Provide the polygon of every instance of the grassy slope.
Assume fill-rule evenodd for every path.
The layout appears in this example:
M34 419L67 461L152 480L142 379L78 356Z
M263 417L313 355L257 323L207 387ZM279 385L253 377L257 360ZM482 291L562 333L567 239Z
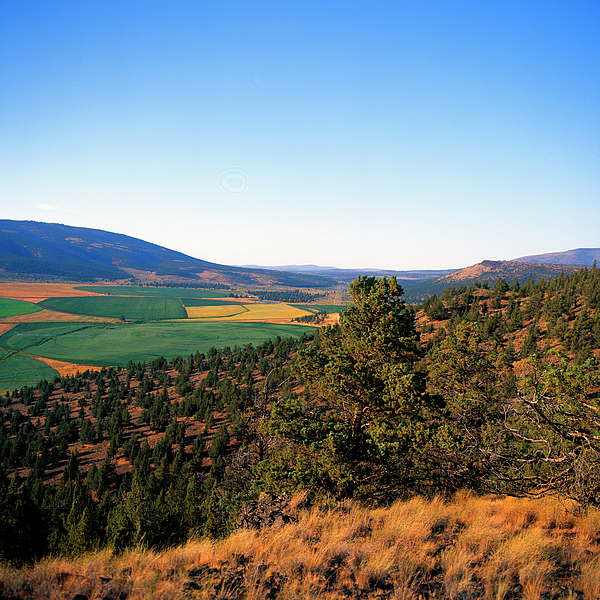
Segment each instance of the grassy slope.
M31 568L19 570L0 568L4 594L30 598L70 599L81 593L91 600L109 597L151 600L167 598L237 598L251 600L267 598L339 599L344 598L402 598L408 600L435 598L524 598L532 600L600 597L599 543L600 513L595 510L577 516L557 499L532 500L466 496L449 503L416 499L375 510L348 503L327 508L302 509L303 497L293 498L284 511L289 524L255 530L241 529L222 541L195 541L162 553L136 550L115 556L108 551L67 559L49 558Z

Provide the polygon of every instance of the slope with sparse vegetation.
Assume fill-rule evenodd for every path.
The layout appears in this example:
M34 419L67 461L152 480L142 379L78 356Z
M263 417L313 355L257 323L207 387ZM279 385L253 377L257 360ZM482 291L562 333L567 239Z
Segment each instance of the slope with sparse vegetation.
M74 556L105 549L70 563L46 559L32 568L4 574L13 595L43 588L43 573L53 573L58 593L103 598L114 588L125 597L233 597L593 598L600 584L593 568L598 559L600 484L599 411L600 271L595 267L551 279L453 288L415 308L406 305L395 279L358 278L351 287L354 304L341 314L339 322L301 340L285 339L165 360L129 364L125 369L107 368L16 390L3 398L1 412L0 553L15 565L49 556Z

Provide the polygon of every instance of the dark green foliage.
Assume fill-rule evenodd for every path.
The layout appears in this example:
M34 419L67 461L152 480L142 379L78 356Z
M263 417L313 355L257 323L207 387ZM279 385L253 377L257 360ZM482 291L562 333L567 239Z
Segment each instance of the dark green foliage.
M528 362L527 370L518 383L518 400L511 408L507 433L511 442L502 450L504 470L500 478L509 483L512 488L523 493L559 492L578 501L583 505L600 505L600 445L597 440L600 429L598 391L600 384L600 371L597 361L591 359L580 365L572 365L564 354L551 353L546 360L534 355Z
M3 399L0 408L0 462L10 470L30 469L25 484L17 479L1 497L7 517L2 531L30 531L26 520L30 515L33 523L43 523L28 542L5 544L0 549L0 557L16 563L49 553L73 555L108 544L118 550L135 544L156 548L181 542L193 535L225 535L233 526L239 492L233 487L228 473L230 456L243 443L251 442L256 432L251 416L256 398L264 399L254 387L258 361L268 374L271 393L285 380L284 366L298 349L309 342L304 334L299 341L279 337L256 348L251 345L210 351L168 361L158 358L146 364L129 362L126 369L105 368L96 373L85 373L18 389ZM108 439L110 443L104 460L81 471L81 456L86 446ZM146 423L162 436L152 447L146 442L140 444L136 430ZM197 418L201 420L207 415L204 431L191 439L186 430ZM55 466L63 470L56 485L44 485L44 479ZM115 465L124 459L131 464L131 471L120 476ZM141 425L130 418L139 405L142 409ZM218 429L211 430L218 418ZM16 408L17 402L27 410Z
M432 297L425 301L423 307L428 317L434 320L442 320L446 318L447 312L445 307L442 301L434 294Z
M325 296L324 294L313 294L297 290L275 291L251 290L249 293L256 296L260 299L272 302L296 303L307 302L313 302Z
M427 405L423 377L414 369L420 353L418 335L414 326L414 317L401 300L402 290L394 278L377 280L373 276L356 279L350 289L354 302L341 316L339 325L322 329L319 338L320 344L306 350L299 357L298 369L310 392L304 399L291 398L275 406L270 430L295 445L287 448L264 468L278 473L283 478L290 472L291 485L314 485L339 497L369 497L394 496L416 476L409 456L420 437L426 436L425 412Z
M493 456L502 442L501 432L506 401L514 396L515 391L510 359L490 342L485 340L478 326L465 322L458 327L455 335L449 336L432 352L429 373L429 392L442 399L441 424L436 430L436 438L429 448L431 463L431 477L444 486L447 493L461 488L478 489L487 489L498 465Z
M47 548L47 530L42 511L31 498L26 487L21 489L18 481L15 476L9 481L4 471L0 469L0 559L18 564L29 562L43 555Z

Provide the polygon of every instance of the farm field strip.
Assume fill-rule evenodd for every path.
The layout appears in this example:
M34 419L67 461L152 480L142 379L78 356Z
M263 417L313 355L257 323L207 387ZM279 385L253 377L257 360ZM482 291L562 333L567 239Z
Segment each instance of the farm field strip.
M43 309L34 304L26 301L12 299L0 298L0 318L4 318L39 312Z
M13 327L16 325L13 323L0 323L0 336L7 332L8 331Z
M0 324L8 324L12 326L16 324L23 323L52 322L70 322L109 323L114 323L116 319L104 317L98 317L87 315L78 315L46 309L43 309L38 312L11 317L0 318Z
M212 347L220 348L237 346L242 347L250 343L257 345L268 339L278 337L299 337L312 329L303 325L227 322L220 321L186 322L172 322L104 325L60 324L43 323L19 325L0 337L0 346L6 350L23 351L35 356L77 364L98 366L125 365L131 360L139 362L148 361L161 356L170 359L191 354L197 351L206 352Z
M36 303L48 298L57 297L93 296L98 294L92 292L79 289L70 284L36 283L24 283L4 282L0 284L0 297L3 298L23 300Z
M35 385L44 379L51 380L57 375L57 371L43 362L30 357L19 354L0 353L0 391L3 392L27 385Z
M225 304L220 306L205 306L185 307L189 319L206 319L222 317L228 317L238 315L248 311L246 307L242 305Z
M92 371L99 371L102 367L90 365L84 365L77 363L72 363L26 354L21 353L22 356L26 356L28 357L44 363L56 371L62 376L70 376L74 375L78 372L81 373L87 370Z
M194 307L213 306L221 306L228 305L239 306L248 303L249 299L225 298L218 299L216 298L187 298L183 297L179 299L186 308Z
M291 305L279 303L252 303L243 305L247 310L247 312L230 317L223 317L218 320L225 321L238 321L242 322L249 321L260 321L271 322L275 320L281 320L288 321L295 318L310 315L311 312Z
M128 320L157 320L180 319L186 317L186 312L179 298L171 297L141 297L119 296L96 296L94 297L78 297L52 298L45 301L40 305L51 309L71 313L113 318L118 319L122 317Z

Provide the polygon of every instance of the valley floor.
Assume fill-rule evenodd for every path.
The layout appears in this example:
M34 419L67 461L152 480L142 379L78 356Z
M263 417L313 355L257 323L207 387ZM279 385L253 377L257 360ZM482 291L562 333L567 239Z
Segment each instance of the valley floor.
M2 598L92 600L108 599L139 600L190 598L298 599L389 598L412 600L435 598L456 599L594 599L600 597L600 512L594 509L582 514L574 506L555 498L534 500L466 495L449 502L414 499L382 509L369 509L353 503L308 508L305 496L294 497L282 505L269 497L242 516L246 524L259 523L258 512L271 523L255 530L245 526L221 541L199 540L159 553L137 549L118 555L106 551L65 559L46 559L32 567L18 570L0 566L0 594Z

